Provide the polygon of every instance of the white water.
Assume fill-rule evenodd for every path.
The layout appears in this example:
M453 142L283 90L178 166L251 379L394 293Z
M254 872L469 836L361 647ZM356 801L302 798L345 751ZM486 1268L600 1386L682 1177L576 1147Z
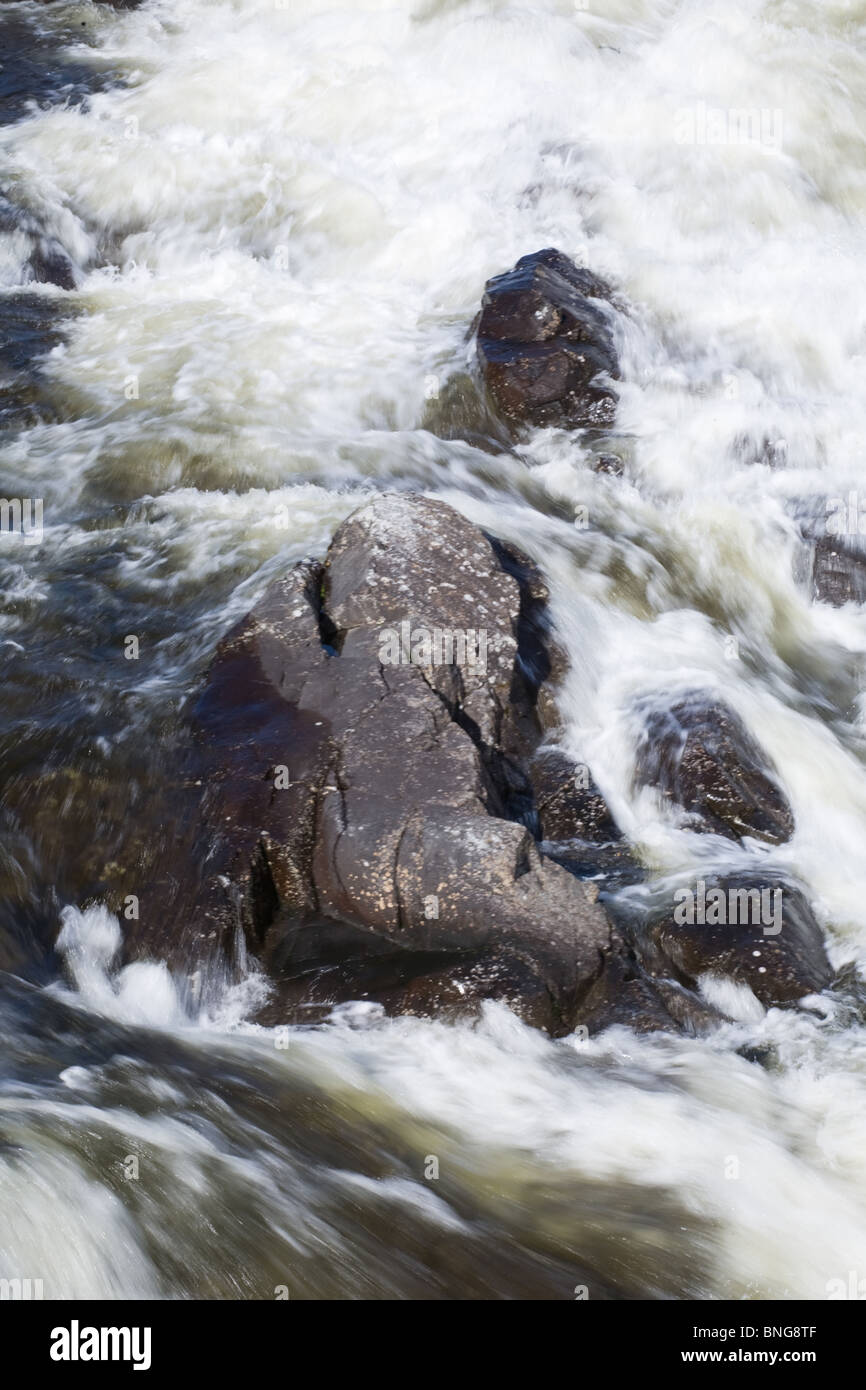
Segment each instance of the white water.
M837 965L866 955L866 772L863 761L865 615L813 604L796 575L797 518L859 488L866 426L866 4L827 0L619 0L388 4L175 0L123 14L66 6L56 23L83 14L128 85L94 97L87 110L51 109L0 133L20 199L79 267L76 292L36 291L82 311L44 367L58 420L30 428L2 448L5 492L45 496L46 534L6 583L29 587L32 615L8 620L8 637L24 643L60 602L60 576L114 554L125 625L153 609L163 615L155 660L140 674L138 717L146 721L194 686L217 637L280 566L322 548L366 480L431 488L540 558L551 580L556 618L574 665L563 698L571 739L649 864L670 873L747 855L786 869L807 885ZM296 1037L286 1053L242 1022L243 998L189 1016L162 966L111 979L111 926L92 912L71 944L78 1007L125 1028L120 1056L140 1037L173 1038L203 1080L199 1097L186 1094L169 1058L160 1073L168 1114L150 1112L144 1095L158 1081L142 1062L108 1085L100 1063L65 1059L65 1101L32 1079L0 1103L43 1180L0 1188L12 1231L0 1251L18 1273L49 1276L57 1293L126 1294L202 1289L267 1297L288 1264L304 1290L351 1296L388 1289L414 1297L434 1277L419 1254L398 1259L372 1219L359 1236L328 1183L394 1203L394 1223L489 1223L550 1255L556 1244L590 1258L617 1289L702 1297L825 1297L828 1281L866 1275L866 1040L860 1023L824 999L810 1014L764 1010L716 982L737 1022L706 1042L612 1034L590 1044L552 1044L494 1007L477 1030L362 1014ZM623 369L616 434L627 476L596 476L576 439L548 430L507 458L424 430L429 393L467 365L466 333L487 277L547 244L613 280L629 307L618 342ZM650 796L631 791L636 695L701 687L722 692L773 758L796 816L790 844L741 850L677 830ZM336 1179L325 1158L312 1177L281 1127L228 1115L215 1078L222 1066L318 1088L350 1126L377 1114L402 1159L374 1179L349 1151ZM674 138L679 113L698 104L781 112L782 144L683 145ZM81 1138L93 1124L151 1152L164 1180L135 1201ZM238 1270L216 1276L206 1237L188 1230L173 1257L160 1232L180 1193L217 1220ZM231 1210L239 1192L255 1203L270 1254L247 1252ZM0 237L1 280L19 285L28 248L18 234ZM344 1273L313 1269L317 1238L343 1253ZM553 513L555 503L588 506L591 528L581 532ZM768 1069L737 1055L744 1043L776 1050ZM423 1155L440 1155L441 1185L423 1180ZM185 604L197 612L194 627L170 626ZM621 1212L631 1257L616 1253Z

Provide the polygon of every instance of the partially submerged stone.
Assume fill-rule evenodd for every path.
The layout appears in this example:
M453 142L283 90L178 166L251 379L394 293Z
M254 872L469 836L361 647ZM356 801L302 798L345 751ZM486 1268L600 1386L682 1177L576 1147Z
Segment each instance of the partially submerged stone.
M503 1000L528 1022L557 1034L622 1024L639 1029L705 1030L721 1017L698 996L697 976L708 971L746 980L766 1002L789 1001L829 982L820 931L801 895L787 894L781 930L757 944L735 924L699 926L673 918L628 921L618 889L643 875L593 781L554 740L554 687L564 660L550 638L545 582L528 557L487 535L437 498L385 493L367 502L341 525L324 560L296 564L222 641L194 711L196 781L202 792L195 828L178 826L177 851L153 879L165 892L147 904L148 926L127 935L127 950L153 939L154 923L180 923L185 951L198 960L209 943L231 956L239 936L265 967L275 988L263 1020L318 1019L337 1003L361 1000L398 1012L441 1017L470 1016L486 1000ZM692 815L697 827L731 835L791 833L790 812L762 757L731 712L696 693L647 723L638 766Z
M612 927L579 879L540 853L529 829L512 816L531 792L524 765L541 736L535 708L543 657L537 628L539 596L527 583L528 561L489 539L445 503L419 496L385 495L365 505L338 530L323 566L297 566L222 643L196 714L203 744L215 759L204 814L212 837L203 911L224 933L240 922L252 947L269 963L292 961L291 939L318 924L337 923L365 933L392 952L465 954L480 982L502 974L503 953L542 983L552 1017L569 1018L609 947ZM436 660L435 633L456 637L472 631L461 662Z
M860 604L866 602L866 553L855 546L854 540L835 536L823 536L814 545L811 577L812 597L817 600L838 607L850 602Z
M611 328L610 288L591 272L577 267L559 251L549 248L521 258L512 270L487 281L477 333L477 354L487 392L495 410L512 428L521 425L606 428L613 421L616 407L616 396L607 378L617 378L618 366Z
M691 982L706 973L747 984L759 1000L766 1005L791 1003L828 985L833 977L821 929L801 888L781 878L755 872L744 872L702 880L679 891L673 911L651 927L650 939Z
M637 784L656 786L664 797L687 812L694 828L734 839L750 837L776 844L789 839L794 829L793 815L766 756L750 736L739 718L727 705L698 690L685 695L668 708L649 707L636 757Z
M561 841L578 839L595 844L609 844L623 838L587 765L575 761L563 750L552 744L540 748L529 766L541 838L546 841Z

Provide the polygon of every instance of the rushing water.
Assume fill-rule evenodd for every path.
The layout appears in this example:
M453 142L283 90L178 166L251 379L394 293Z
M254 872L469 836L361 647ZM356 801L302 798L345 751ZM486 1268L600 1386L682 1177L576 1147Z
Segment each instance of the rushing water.
M826 1298L830 1280L866 1279L866 1031L855 967L866 951L866 627L862 610L811 603L799 527L860 487L866 420L866 4L859 0L542 0L153 0L129 12L78 4L2 6L0 264L0 488L5 496L44 499L42 537L0 539L0 642L4 659L0 960L0 1276L42 1278L48 1297L341 1297L572 1297ZM240 985L191 960L195 988L160 962L115 968L119 926L97 902L123 839L171 834L172 764L185 699L198 686L219 636L290 561L323 550L334 527L372 487L431 489L542 561L572 668L563 699L570 735L653 874L760 861L805 883L847 986L795 1010L765 1012L744 989L706 983L734 1020L704 1040L627 1033L552 1042L495 1005L477 1025L384 1019L374 1006L345 1006L322 1026L270 1031L249 1021L267 986L253 971ZM616 433L602 445L625 461L623 478L593 473L588 442L547 430L510 452L478 438L466 389L467 335L486 278L550 244L614 282L627 307L618 344L623 370ZM775 760L797 820L788 845L746 849L676 829L650 794L632 791L636 695L700 687L722 693ZM123 659L127 635L139 637L140 660Z

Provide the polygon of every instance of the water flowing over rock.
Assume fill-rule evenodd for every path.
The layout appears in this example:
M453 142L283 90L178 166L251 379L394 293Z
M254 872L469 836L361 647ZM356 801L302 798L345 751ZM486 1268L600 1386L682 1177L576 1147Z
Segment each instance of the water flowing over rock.
M558 841L581 839L596 844L607 844L621 839L621 833L611 815L610 811L587 766L577 763L556 746L544 746L535 757L530 768L541 837L545 840Z
M620 1023L637 1030L705 1030L723 1017L698 994L698 976L708 971L748 983L764 1003L789 1003L831 980L820 931L802 893L784 884L784 913L770 936L737 918L706 926L624 905L621 891L645 878L591 774L559 743L555 693L565 661L550 627L544 578L526 555L486 534L441 500L417 495L384 493L365 503L339 527L323 560L295 563L223 640L193 711L195 781L204 787L194 829L155 878L170 891L162 906L149 902L148 920L183 920L187 945L218 941L231 954L239 932L277 986L262 1020L309 1017L349 1000L376 1002L391 1012L456 1017L487 999L503 999L527 1021L555 1033ZM651 706L638 752L638 773L680 804L699 830L778 841L791 833L792 817L760 751L730 710L696 691L664 711ZM756 886L747 872L729 878L738 890ZM140 955L153 944L139 932Z
M732 710L705 693L691 692L666 709L650 707L636 757L636 778L639 784L656 786L666 798L687 812L693 828L735 839L751 837L776 845L790 838L794 828L793 814L764 755Z
M0 100L5 172L0 207L0 429L3 455L0 614L4 688L0 775L0 1294L67 1301L588 1300L615 1300L685 1324L671 1357L842 1357L843 1338L722 1338L679 1301L757 1308L784 1302L863 1301L866 1240L866 860L866 528L863 294L866 74L863 3L672 4L670 0L398 0L394 3L48 3L6 4L0 14ZM191 1346L199 1376L227 1339ZM630 1358L644 1370L650 1339L631 1337Z
M477 332L477 353L488 395L495 409L512 428L522 425L602 428L614 419L616 400L613 390L597 378L619 375L611 328L610 287L586 269L578 268L559 251L549 248L521 258L512 270L487 281Z
M675 912L653 926L650 938L690 981L707 972L747 984L765 1005L790 1003L827 986L834 975L826 954L821 929L801 888L780 878L750 871L703 881L682 891Z

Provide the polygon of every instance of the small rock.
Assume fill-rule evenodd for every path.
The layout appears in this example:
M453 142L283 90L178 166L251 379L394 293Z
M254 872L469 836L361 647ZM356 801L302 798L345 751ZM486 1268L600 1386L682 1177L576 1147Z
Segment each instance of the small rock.
M850 602L859 603L866 602L866 554L859 552L850 544L843 543L838 536L826 536L819 539L815 545L812 572L812 594L814 599L838 607Z
M613 455L605 454L599 456L591 465L593 471L598 474L602 474L614 476L622 476L624 472L624 465L621 459Z
M612 389L596 380L602 375L617 377L618 367L611 330L610 287L586 270L578 268L558 250L550 248L521 258L513 270L487 281L478 328L477 353L487 391L496 411L512 426L608 427L615 415L616 399Z
M607 844L621 839L621 833L616 825L605 801L586 766L575 762L561 749L547 745L537 753L529 767L541 837L545 841L583 840L596 844Z
M621 942L605 959L604 969L581 1001L577 1014L578 1026L585 1026L592 1036L611 1026L626 1026L639 1033L682 1030L694 1034L704 1033L724 1020L722 1015L702 1001L696 993L686 989L673 980L649 978L634 951Z
M650 929L650 939L672 963L693 981L703 973L718 974L749 985L759 1000L767 1005L790 1003L826 987L834 978L819 925L802 891L787 881L753 872L703 880L684 890L674 911Z

